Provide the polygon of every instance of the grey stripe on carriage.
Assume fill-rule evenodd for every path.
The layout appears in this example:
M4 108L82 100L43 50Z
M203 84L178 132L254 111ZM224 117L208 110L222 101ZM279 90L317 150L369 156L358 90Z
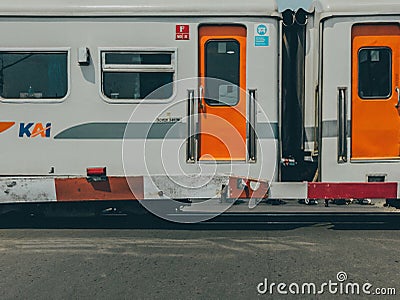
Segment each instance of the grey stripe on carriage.
M337 137L338 135L338 121L336 120L325 120L327 121L323 121L322 132L322 137L324 138L328 138ZM315 127L311 126L305 128L305 132L306 138L309 141L313 141L315 137ZM347 122L347 137L351 137L351 122L349 119Z
M57 139L138 139L186 139L188 132L186 123L174 122L152 123L119 123L99 122L97 123L87 123L74 126L66 129L57 134L54 138ZM259 139L277 139L278 135L278 123L257 123L256 131Z

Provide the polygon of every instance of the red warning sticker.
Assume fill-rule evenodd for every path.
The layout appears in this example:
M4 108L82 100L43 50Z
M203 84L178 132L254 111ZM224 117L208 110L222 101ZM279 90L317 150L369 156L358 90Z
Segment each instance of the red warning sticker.
M176 27L176 40L188 40L190 39L189 32L189 25L177 24Z

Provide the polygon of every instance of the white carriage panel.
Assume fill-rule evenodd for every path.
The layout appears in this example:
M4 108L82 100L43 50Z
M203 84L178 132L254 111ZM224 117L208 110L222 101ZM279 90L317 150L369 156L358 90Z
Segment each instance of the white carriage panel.
M158 0L115 0L111 2L107 0L86 1L74 0L61 1L43 0L37 0L34 2L27 0L2 0L0 3L0 9L2 15L15 16L106 16L191 16L205 15L213 16L244 16L253 15L262 16L272 14L278 17L276 0L253 0L249 3L238 0L231 0L227 6L226 3L212 0L195 1L177 0L172 1Z
M305 151L313 152L315 146L314 143L318 137L315 130L316 124L316 116L317 102L316 91L318 84L318 77L319 71L318 67L319 51L318 27L314 27L314 16L309 16L307 25L306 26L306 37L305 78L305 96L304 115L305 137Z
M368 162L357 162L341 164L337 163L335 151L331 151L332 158L328 159L326 151L322 160L322 181L329 182L365 182L368 180L368 176L372 176L377 174L381 175L385 175L385 181L390 182L399 182L400 174L399 162L394 161ZM337 147L337 140L334 138L326 138L323 142L323 148L336 149Z
M278 129L278 84L279 68L278 53L281 42L279 36L280 36L279 27L277 20L270 18L263 18L246 23L247 31L247 89L256 89L257 106L256 113L256 133L258 137L257 148L257 156L256 163L251 163L245 168L234 165L230 174L235 176L257 178L268 181L277 180L277 171L278 153L277 149ZM257 28L261 23L267 27L267 33L269 40L268 46L261 46L256 43Z
M351 124L351 31L352 25L357 23L386 22L396 22L394 17L386 16L373 16L363 17L359 17L340 17L328 19L324 22L323 43L322 103L322 140L321 167L320 174L322 181L334 182L347 181L358 181L365 182L369 174L382 173L386 174L386 181L398 181L400 177L398 165L397 161L379 161L359 162L351 161L350 156L351 148L351 137L347 138L347 163L338 163L338 139L337 121L338 117L338 87L347 87L347 125ZM351 126L348 126L348 130L351 135Z
M193 35L191 41L175 41L175 27L177 20L162 22L158 20L147 23L124 19L88 21L88 20L69 21L63 20L52 21L12 20L2 19L2 49L33 50L39 46L52 48L71 46L70 96L60 105L29 103L22 104L0 103L0 119L17 122L13 128L2 134L4 141L2 156L4 160L1 171L5 174L48 174L52 167L55 167L55 174L63 175L68 174L83 175L87 166L107 166L111 175L123 175L121 155L124 126L138 105L132 104L110 104L103 101L100 95L100 63L97 53L99 46L109 48L162 49L175 49L179 46L181 51L176 50L180 66L177 66L176 74L181 78L196 77L197 68L193 61L197 61L197 23L191 24ZM141 105L140 113L135 114L131 122L140 123L138 129L144 131L158 118L182 118L186 112L186 103L187 91L185 86L180 85L175 88L180 91L175 98L186 102L170 107L170 103ZM47 139L36 138L32 139L18 137L20 123L36 122L51 123L51 137ZM77 49L83 45L90 49L92 62L89 66L77 66ZM141 149L147 132L141 132L134 136L136 140L141 139ZM154 30L153 34L144 34L149 26ZM138 167L138 173L144 173L145 169Z
M257 89L257 101L260 106L257 112L257 121L260 123L269 123L276 124L278 120L278 79L279 58L278 53L280 44L279 27L277 20L270 18L264 18L254 22L246 22L247 32L247 89ZM262 46L256 45L256 38L255 30L260 23L266 25L268 29L267 34L269 38L269 46Z
M351 22L343 22L343 19L337 18L328 20L324 23L323 42L323 73L322 77L323 95L323 106L322 110L323 116L323 121L337 121L337 87L351 87Z
M131 121L136 128L128 140L134 144L135 173L129 172L130 175L146 175L147 169L143 163L145 139L150 138L150 142L158 146L145 155L156 158L149 163L159 172L163 171L159 159L161 153L154 151L166 141L172 141L178 147L183 144L186 132L186 107L187 89L197 89L197 81L187 82L182 80L176 84L176 94L173 99L163 104L114 104L106 102L100 94L101 62L99 55L101 49L176 49L176 75L178 80L196 77L198 73L197 25L201 23L222 23L222 18L195 18L183 21L179 18L147 19L124 18L108 19L61 18L57 19L13 19L1 18L0 22L3 30L0 34L3 49L26 49L69 47L71 59L70 64L70 96L60 104L14 103L0 103L0 119L16 122L15 126L1 135L4 145L2 149L2 174L39 175L47 175L54 168L52 175L85 175L86 168L90 166L106 166L108 175L117 176L125 175L122 165L122 141L125 123ZM224 18L223 22L231 23L235 22L246 25L249 33L248 62L248 88L257 88L260 101L274 127L277 123L277 56L278 42L277 21L267 18L251 21L235 18ZM51 123L51 138L18 138L19 124L28 122ZM253 33L254 23L267 22L270 26L271 45L267 47L254 47ZM175 26L180 23L190 24L190 41L175 41ZM91 64L87 66L78 66L78 51L79 47L87 47L91 54ZM178 128L167 140L158 136L163 125ZM178 155L177 159L186 171L195 173L197 166L187 165L185 155ZM147 137L147 130L156 120L156 124L155 137ZM262 158L267 161L267 168L276 164L277 159L268 155ZM260 114L259 120L260 126L267 126L268 122ZM161 124L170 118L177 120L176 125ZM272 142L277 137L274 133L265 138ZM255 165L257 169L263 169L260 158ZM221 166L224 172L229 172L228 166ZM262 63L266 66L254 71Z
M391 14L395 11L400 11L400 3L395 0L384 0L377 2L369 0L359 0L350 2L346 0L316 0L312 3L310 11L316 11L317 13L321 13L323 17L343 15L362 15Z
M55 183L53 178L17 178L8 177L4 178L0 178L0 191L2 191L0 198L0 203L17 203L40 202L52 202L56 201L56 196Z
M287 182L281 183L283 182L274 182L270 184L270 189L268 197L272 199L307 199L308 197L308 186L306 182L301 182L295 183Z

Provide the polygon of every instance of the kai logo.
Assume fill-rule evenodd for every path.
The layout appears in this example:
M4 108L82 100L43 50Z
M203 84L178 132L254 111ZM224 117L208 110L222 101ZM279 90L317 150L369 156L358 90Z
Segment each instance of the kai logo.
M46 123L45 125L42 123L20 123L19 130L19 137L25 137L32 138L40 136L40 137L45 138L49 138L51 133L51 123Z

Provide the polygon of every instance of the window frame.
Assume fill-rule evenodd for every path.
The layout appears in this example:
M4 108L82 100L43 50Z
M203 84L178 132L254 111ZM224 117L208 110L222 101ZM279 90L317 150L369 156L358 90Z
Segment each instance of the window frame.
M172 101L176 97L177 91L176 85L177 75L177 60L178 52L177 48L171 47L156 48L142 47L98 47L99 71L99 76L100 80L99 89L99 94L104 101L110 104L136 104L140 103L153 104L167 103ZM114 70L105 72L125 72L129 73L140 72L152 72L165 73L163 72L173 73L172 89L172 93L170 97L166 99L134 99L110 98L105 95L103 87L103 66L106 66L106 70ZM139 65L119 64L105 64L105 54L112 52L133 52L147 54L160 54L171 53L171 63L168 65Z
M358 49L357 56L357 94L360 99L368 101L369 100L378 100L385 101L390 100L393 94L393 49L387 46L365 46L367 47L362 47ZM390 59L389 63L390 63L389 81L390 83L389 94L385 96L369 96L365 97L360 95L360 52L363 50L389 50L390 55Z
M206 48L209 43L214 42L233 42L237 43L238 47L239 54L238 67L237 73L238 75L238 83L236 86L238 87L238 97L236 103L227 105L228 104L212 104L208 102L205 97L205 102L211 107L234 107L238 105L240 101L240 97L241 91L240 84L241 78L243 75L241 73L241 54L242 56L241 49L241 45L239 41L237 39L233 38L229 38L223 39L208 39L204 46L204 58L205 64L204 68L205 72L205 76L207 77L207 53ZM228 83L229 83L229 81L220 79L217 79ZM223 102L219 101L217 102L221 103ZM236 85L235 84L232 83L232 85Z
M29 53L49 54L52 53L67 53L67 90L65 96L61 98L3 98L0 94L0 102L5 103L16 103L20 104L27 103L41 104L46 103L60 103L65 101L69 97L71 90L71 47L58 47L42 48L44 47L37 48L33 47L25 48L9 48L1 47L0 52Z

